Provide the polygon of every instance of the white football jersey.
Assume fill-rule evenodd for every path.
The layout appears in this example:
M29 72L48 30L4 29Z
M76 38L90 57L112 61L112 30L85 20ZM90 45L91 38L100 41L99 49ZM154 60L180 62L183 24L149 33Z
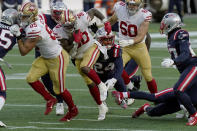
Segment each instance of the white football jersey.
M59 24L58 24L53 28L53 32L55 36L58 40L63 39L69 39L68 34L64 31L63 27Z
M121 1L119 2L117 2L114 7L114 10L117 16L119 23L119 40L127 40L134 37L138 34L138 30L142 22L146 21L150 22L152 18L152 13L147 10L146 10L142 8L137 11L136 14L135 14L131 16L128 14L128 11L125 3ZM145 38L144 37L143 42L145 41L146 35Z
M89 31L88 26L89 26L90 18L88 14L85 12L83 11L79 13L76 16L76 21L75 30L81 29L80 30L82 33L82 39L80 44L78 44L77 54L76 54L75 58L80 59L82 59L84 54L88 48L94 44L94 40L93 37ZM53 31L56 37L59 39L65 38L66 40L68 37L68 36L61 26L60 25L56 25L56 27L54 27Z
M54 58L58 56L61 53L62 49L62 48L59 42L54 35L52 30L48 27L43 18L45 18L41 15L39 15L38 18L38 20L32 23L25 28L26 36L28 38L35 38L39 36L43 38L35 45L38 47L42 57L47 58Z

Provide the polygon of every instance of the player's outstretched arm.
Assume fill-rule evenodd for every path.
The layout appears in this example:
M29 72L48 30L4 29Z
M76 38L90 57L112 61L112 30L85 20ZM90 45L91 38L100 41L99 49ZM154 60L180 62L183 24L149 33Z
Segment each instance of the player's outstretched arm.
M87 12L91 19L91 21L94 17L95 16L101 20L101 21L104 20L105 16L97 9L96 8L92 8L87 11Z
M118 21L118 18L116 14L114 13L108 20L112 26L113 25Z

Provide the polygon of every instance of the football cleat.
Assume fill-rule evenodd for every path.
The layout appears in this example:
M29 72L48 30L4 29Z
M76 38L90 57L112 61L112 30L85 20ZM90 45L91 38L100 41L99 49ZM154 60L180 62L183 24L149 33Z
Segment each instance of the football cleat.
M128 106L129 106L133 104L135 100L136 99L129 98L124 100L126 100L127 107Z
M64 113L64 107L63 103L57 103L56 108L56 115L63 115Z
M59 120L62 121L69 122L71 119L78 115L78 109L75 105L73 108L68 110L67 114L62 118Z
M48 100L46 104L46 109L44 114L47 115L51 112L54 106L57 102L57 100L55 99L50 99L52 100Z
M98 106L99 110L98 120L100 121L105 119L106 113L108 112L108 108L105 102L102 102L102 104Z
M105 101L107 97L107 95L108 87L102 82L98 85L100 93L100 97L101 101Z
M116 91L112 91L112 96L115 97L115 102L123 108L126 109L127 108L127 104L126 99L121 98L120 96L120 92Z
M138 91L140 89L142 78L142 76L140 75L138 76L136 75L134 76L130 79L131 81L134 85L133 89L131 90L127 89L130 91Z
M146 108L150 106L150 104L148 103L146 103L142 106L132 114L132 118L136 118L143 114L144 113Z
M0 127L6 127L6 126L1 120L0 123Z
M194 115L190 116L189 120L188 118L188 123L186 123L186 125L191 126L195 126L197 123L197 111Z

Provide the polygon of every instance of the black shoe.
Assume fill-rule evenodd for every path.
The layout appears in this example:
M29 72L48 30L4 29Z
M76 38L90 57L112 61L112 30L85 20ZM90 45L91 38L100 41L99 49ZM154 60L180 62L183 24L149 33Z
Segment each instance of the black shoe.
M142 76L140 75L136 76L138 75L135 75L130 79L133 84L134 84L134 89L133 87L132 91L138 91L140 89L142 78Z

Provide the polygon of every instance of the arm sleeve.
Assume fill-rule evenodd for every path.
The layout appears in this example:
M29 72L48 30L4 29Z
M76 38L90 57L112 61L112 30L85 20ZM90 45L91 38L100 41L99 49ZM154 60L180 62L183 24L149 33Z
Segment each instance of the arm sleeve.
M30 29L31 25L29 26L27 27L25 31L26 33L26 37L29 38L35 38L41 36L41 28L40 28L35 24L37 23L32 23L36 25L32 25L33 26L35 27L31 28Z
M177 58L174 59L175 64L181 64L187 61L190 57L189 41L189 36L188 32L184 31L185 32L178 32L180 33L176 36L175 40L176 38L177 43L179 46L180 53Z
M144 21L149 22L151 22L152 18L152 13L145 9L144 10L143 8L142 13L143 11Z
M118 79L117 80L121 77L123 69L123 65L122 54L121 56L122 51L120 49L119 51L119 55L120 56L116 57L115 63L114 61L115 67L114 71L115 70L114 74L114 78Z
M77 19L76 28L75 26L76 30L81 29L85 29L83 30L87 29L91 20L91 19L87 13L83 11L77 14Z

